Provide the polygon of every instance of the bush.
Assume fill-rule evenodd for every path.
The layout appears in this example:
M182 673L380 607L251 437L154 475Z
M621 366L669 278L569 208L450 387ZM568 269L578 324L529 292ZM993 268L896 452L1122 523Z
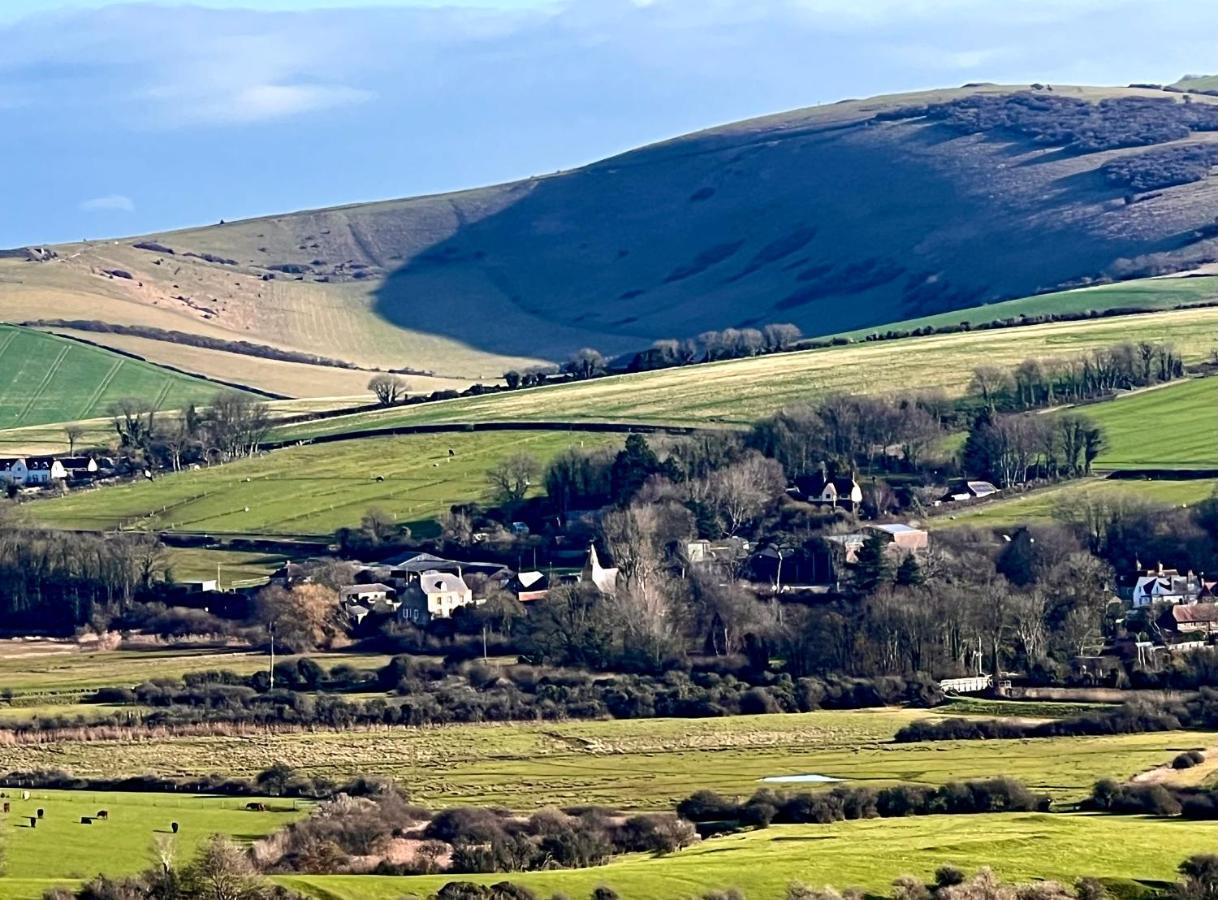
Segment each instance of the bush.
M1203 752L1196 750L1191 750L1179 754L1172 761L1172 768L1178 770L1182 770L1194 767L1204 761L1205 757Z

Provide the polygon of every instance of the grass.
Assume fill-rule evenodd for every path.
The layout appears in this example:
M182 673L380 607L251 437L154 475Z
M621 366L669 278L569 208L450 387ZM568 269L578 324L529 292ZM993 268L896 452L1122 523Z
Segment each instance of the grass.
M270 660L265 654L250 651L170 650L157 649L98 652L76 652L67 644L6 642L0 650L0 691L11 697L14 706L21 707L75 702L101 687L130 687L153 678L177 678L191 672L223 670L249 674L266 669ZM372 654L325 653L311 657L328 669L341 664L370 669L384 665L389 657ZM287 661L297 657L278 656L277 660Z
M5 373L4 383L0 386L0 428L86 419L103 415L110 404L121 398L135 397L154 402L158 409L175 408L190 402L207 402L222 387L214 383L179 374L158 366L64 338L14 326L0 325L0 370Z
M600 884L611 886L625 900L686 900L708 890L739 886L750 900L781 900L790 881L798 880L813 886L859 886L874 894L886 897L894 878L909 873L929 881L938 865L957 865L972 870L987 865L1009 880L1058 879L1069 884L1082 875L1099 875L1111 882L1174 881L1176 864L1187 855L1213 852L1213 823L1040 813L850 821L822 826L782 826L709 840L667 857L630 856L598 868L490 876L458 876L462 880L489 883L505 880L528 886L543 896L559 893L584 899ZM397 900L427 896L455 876L295 876L275 879L285 886L324 900Z
M129 742L63 740L55 746L54 765L82 776L109 776L126 773L189 775L213 772L249 777L280 760L303 772L336 778L373 773L395 777L424 805L499 804L526 811L545 805L597 803L629 809L666 809L698 788L711 788L729 794L751 794L766 776L819 773L877 786L899 781L938 784L951 780L1007 774L1065 801L1081 799L1101 776L1124 778L1165 763L1182 750L1211 746L1213 735L1190 732L1029 740L893 744L890 738L901 725L932 713L918 710L882 709L691 720L659 719L592 722L528 723L355 731L160 738ZM47 749L34 745L0 745L0 771L31 768L45 763Z
M221 549L169 547L164 551L174 579L178 582L219 578L221 589L227 589L256 585L266 582L271 574L281 566L287 558L279 554Z
M299 816L306 807L289 800L267 800L267 812L245 811L249 799L154 793L32 790L30 800L21 800L20 790L8 789L12 812L0 820L5 847L4 877L0 878L0 899L37 898L49 886L90 878L98 873L123 874L142 870L152 863L151 849L156 838L170 835L170 822L177 821L181 827L175 841L179 861L186 858L213 833L225 833L241 841L253 841ZM109 811L109 820L86 825L80 823L81 816L93 816L101 809ZM45 809L45 817L34 829L26 826L25 816L36 815L37 808Z
M1129 340L1171 341L1190 363L1206 358L1214 348L1218 309L1205 308L1004 329L909 338L896 342L873 342L596 379L591 381L357 414L284 427L277 435L284 438L306 438L370 428L441 422L502 421L611 421L691 424L747 424L775 410L833 391L884 393L939 387L956 396L964 391L975 368L981 365L1013 366L1026 358L1071 355Z
M1147 467L1167 469L1218 468L1218 377L1211 376L1126 395L1110 401L1079 407L1078 411L1104 427L1109 446L1096 460L1096 468L1102 471Z
M36 523L53 527L80 529L143 528L214 534L331 535L339 527L357 525L368 508L379 507L416 531L434 530L434 520L455 504L481 500L486 493L485 473L499 458L526 451L545 462L567 447L616 442L618 436L561 431L541 432L522 431L419 435L287 448L262 457L214 468L167 475L153 481L74 492L65 497L31 503L25 508Z
M1035 522L1043 523L1054 520L1069 504L1085 500L1124 501L1166 506L1192 505L1214 495L1218 488L1218 479L1174 480L1112 480L1095 478L1064 483L1003 499L971 506L965 505L946 514L928 518L925 524L932 528L948 528L966 524L984 528L1006 527Z
M1181 306L1210 302L1218 299L1218 276L1150 278L1112 284L1047 293L968 308L845 332L843 336L860 339L875 333L882 334L889 330L912 330L927 327L939 327L966 323L978 324L1007 319L1052 314L1069 314L1125 308L1137 308L1143 310L1169 310Z

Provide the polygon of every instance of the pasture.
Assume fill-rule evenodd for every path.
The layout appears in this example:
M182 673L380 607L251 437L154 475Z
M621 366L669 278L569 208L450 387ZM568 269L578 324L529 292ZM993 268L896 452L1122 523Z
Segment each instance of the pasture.
M258 552L223 549L167 547L165 551L166 562L175 580L179 582L194 580L218 579L223 590L264 583L287 559L282 555Z
M1193 277L1158 277L1035 295L896 322L890 324L845 332L843 336L861 339L872 333L884 333L889 330L911 330L929 327L939 327L970 323L974 325L1001 320L1052 314L1072 314L1119 309L1166 310L1218 300L1218 277L1208 275Z
M487 491L485 472L500 459L522 451L536 456L543 464L565 448L620 442L617 435L559 431L507 431L408 436L286 448L261 457L212 468L169 474L152 481L77 491L67 496L29 504L26 509L35 523L51 527L80 529L141 528L212 534L331 535L338 527L357 526L365 512L376 506L416 533L434 531L436 518L455 504L483 500Z
M816 888L856 886L885 897L894 879L908 873L929 881L938 865L955 865L971 871L986 865L1008 880L1057 879L1069 884L1081 876L1101 876L1111 887L1139 894L1137 883L1174 881L1176 864L1187 855L1213 852L1213 823L1128 817L1046 814L991 815L859 820L823 825L782 826L712 839L667 856L631 855L597 868L488 876L280 876L275 881L320 900L420 900L454 878L484 883L507 880L530 887L543 897L558 893L583 900L599 885L609 885L625 900L688 900L704 891L738 886L750 900L782 900L789 882L797 880Z
M104 414L110 404L122 398L135 397L153 402L157 409L177 408L189 402L205 403L223 388L218 384L180 374L158 366L54 335L19 327L0 325L0 370L5 374L0 389L0 428L88 419Z
M0 747L0 771L35 768L54 758L54 765L78 775L94 777L139 773L190 775L218 772L247 778L280 761L302 772L335 778L378 773L397 779L417 802L434 807L467 804L500 805L527 811L541 806L595 803L627 809L665 809L700 787L732 795L756 791L764 777L818 773L876 786L900 781L928 784L1003 774L1018 778L1064 802L1081 799L1100 777L1126 778L1169 762L1181 750L1213 746L1213 735L1189 732L1028 740L894 744L891 737L904 723L945 713L907 709L873 709L701 719L656 719L468 725L297 733L240 732L231 735L166 737L151 735L137 742L59 740L50 756L48 747L17 742Z
M1137 468L1194 469L1218 467L1218 377L1211 376L1171 384L1118 397L1112 400L1080 407L1076 410L1104 427L1109 447L1096 459L1095 468L1101 471ZM1152 427L1151 423L1161 423L1163 428Z
M87 879L99 873L120 874L139 872L154 862L152 851L155 840L173 840L179 861L186 858L213 833L225 833L248 843L303 815L309 804L285 800L266 800L267 811L246 811L245 806L251 799L156 793L30 790L30 800L21 800L21 789L8 787L11 811L0 820L5 847L5 867L0 882L0 898L7 900L33 900L51 886ZM83 825L81 817L94 817L101 810L107 810L108 818ZM46 814L32 829L25 817L36 816L40 807ZM178 821L180 828L175 837L170 823Z
M1169 480L1116 480L1089 478L1059 484L989 502L963 506L926 519L924 524L931 528L951 528L966 524L986 528L1009 527L1029 523L1047 523L1067 514L1072 506L1087 502L1132 503L1161 506L1191 506L1214 495L1218 488L1218 479Z
M75 703L101 687L131 687L154 678L179 678L191 672L225 670L247 675L267 668L270 660L266 654L244 650L193 650L156 648L129 650L84 652L74 645L56 642L36 642L0 641L0 691L15 708ZM311 655L312 659L327 669L342 664L371 669L383 666L389 657L372 654L323 653ZM279 655L275 661L289 661L300 657Z
M596 379L588 381L355 414L282 427L275 434L285 440L366 429L439 422L538 421L594 421L746 425L769 413L835 391L862 393L899 393L938 387L957 397L965 390L975 368L982 365L1013 366L1028 358L1049 358L1075 354L1132 340L1172 342L1189 363L1208 358L1216 344L1218 308L1200 308L1131 316L909 338L894 342L869 342Z

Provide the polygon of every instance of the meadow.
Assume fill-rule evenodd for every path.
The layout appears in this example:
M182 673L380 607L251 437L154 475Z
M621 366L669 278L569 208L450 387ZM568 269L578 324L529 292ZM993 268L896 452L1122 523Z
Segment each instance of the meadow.
M967 323L975 325L1002 320L1053 314L1074 314L1117 309L1168 310L1178 307L1218 301L1218 275L1190 277L1157 277L1041 294L910 319L874 327L853 330L840 335L858 340L874 333L951 326Z
M13 810L0 820L6 860L0 883L0 898L7 900L34 900L50 887L89 878L99 873L122 874L140 871L153 863L154 841L173 839L179 861L186 858L213 833L228 834L245 843L256 839L304 814L310 804L285 800L266 800L267 811L247 811L244 807L251 799L155 793L31 790L30 800L23 800L19 789L7 788ZM103 808L109 812L109 819L82 825L81 816L92 817ZM35 828L28 827L27 816L34 816L40 807L46 814ZM177 835L172 836L171 821L180 825Z
M986 865L1008 880L1058 879L1070 885L1080 876L1100 876L1121 896L1138 896L1147 884L1173 881L1178 862L1189 854L1213 852L1213 824L1128 817L1046 814L1004 814L848 821L830 825L784 826L712 839L668 856L631 855L597 868L489 876L458 876L463 880L490 884L507 879L534 889L540 896L563 895L583 900L599 885L609 885L625 900L689 900L704 891L739 886L750 900L782 900L789 883L797 880L816 888L857 886L874 895L885 896L894 879L908 873L929 881L938 865L956 865L971 871ZM405 900L426 897L454 876L282 876L275 881L320 900Z
M63 739L53 746L15 742L0 747L0 772L52 765L86 777L147 773L183 776L217 772L247 778L281 761L304 773L336 778L377 773L395 778L416 801L432 807L475 804L530 810L543 806L594 803L634 810L667 809L700 787L729 794L748 794L760 787L764 778L816 773L876 786L900 782L935 783L1008 774L1066 803L1083 798L1100 777L1126 778L1165 764L1179 751L1212 746L1214 735L1189 732L1027 740L894 744L891 738L899 727L921 717L953 714L947 711L883 709L746 716L710 719L658 719L464 725L412 728L268 733L249 729L230 735L165 737L152 735L138 741Z
M135 397L152 402L159 409L178 408L190 402L203 403L211 399L222 386L202 379L186 376L152 364L64 338L24 328L0 325L0 369L5 376L0 387L0 428L79 420L103 415L110 404L122 398Z
M200 650L156 648L130 650L83 652L66 643L5 641L0 646L0 692L14 709L47 705L74 704L101 687L131 687L154 678L179 678L191 672L225 670L247 675L267 668L270 660L266 654L245 650ZM371 669L383 666L389 657L372 654L323 653L310 657L327 669L342 664ZM290 661L299 657L280 655L276 661Z
M1215 348L1218 308L1200 308L1150 314L908 338L895 342L869 342L596 379L589 381L389 409L285 426L276 432L281 439L300 439L367 429L418 424L505 421L591 421L745 425L780 408L807 401L830 392L893 393L940 387L955 397L964 392L975 368L982 365L1013 366L1027 358L1049 358L1075 354L1131 340L1171 341L1189 363L1207 359Z
M279 554L225 549L165 547L166 562L175 581L180 582L196 580L218 579L221 589L228 589L263 584L288 558Z
M1218 468L1218 377L1210 376L1167 385L1118 397L1112 400L1080 407L1077 411L1103 426L1109 447L1096 459L1095 468L1100 471L1150 467L1168 469Z
M971 506L966 505L926 519L927 527L940 529L969 525L988 528L1009 527L1029 523L1045 523L1056 520L1074 504L1094 501L1136 503L1158 506L1190 506L1215 495L1218 490L1218 479L1168 480L1116 480L1089 478L1050 486L1007 498Z
M620 442L619 436L565 431L508 431L417 435L295 447L214 468L172 473L156 479L72 492L65 497L40 501L24 507L35 523L52 527L81 529L140 528L198 533L325 536L344 526L356 526L368 508L378 507L420 534L435 530L435 520L454 504L481 501L488 491L484 473L498 460L518 452L528 452L544 463L566 448Z

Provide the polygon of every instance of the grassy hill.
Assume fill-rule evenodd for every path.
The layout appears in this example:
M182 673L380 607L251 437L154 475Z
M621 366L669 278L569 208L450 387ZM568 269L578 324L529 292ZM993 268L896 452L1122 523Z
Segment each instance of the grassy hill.
M692 424L747 424L775 410L832 391L881 393L939 387L955 395L962 393L978 365L1014 365L1027 358L1069 355L1130 340L1171 341L1190 363L1210 357L1218 341L1218 308L1197 308L1149 314L1042 324L1006 329L964 332L847 345L618 376L533 389L381 410L284 427L279 437L301 439L362 429L440 422L508 421L613 421Z
M481 500L486 492L485 473L497 460L517 452L529 452L544 463L566 447L619 441L615 435L572 432L527 431L423 435L287 448L258 459L236 462L220 467L167 475L152 482L139 482L72 493L65 497L29 504L24 509L35 522L53 527L96 530L133 527L215 534L330 535L339 527L357 525L368 508L379 507L420 533L435 531L435 519L454 504Z
M1187 269L1213 253L1210 226L1218 188L1204 166L1218 133L1207 129L1217 99L1198 95L1186 109L1180 93L1144 89L999 87L986 86L850 101L731 124L656 144L572 171L459 193L316 210L129 239L62 246L50 262L0 259L0 308L9 321L44 319L91 320L163 330L150 335L95 335L151 358L301 396L358 394L365 373L331 366L278 362L165 340L165 330L264 345L368 366L405 367L432 374L411 376L417 390L497 378L505 368L559 358L585 344L612 353L713 328L793 321L811 335L861 329L1047 291L1090 280ZM1160 159L1147 153L1186 154L1194 182L1145 190L1122 182L1106 164L1134 160L1139 177L1161 178Z
M1096 466L1100 471L1149 467L1165 469L1218 469L1218 377L1206 377L1126 395L1110 401L1083 407L1079 410L1105 428L1109 447L1096 459Z
M0 325L0 429L78 420L105 415L109 405L121 398L136 397L154 402L158 408L177 408L189 402L207 402L224 386L177 373L152 364L60 337L28 329Z

